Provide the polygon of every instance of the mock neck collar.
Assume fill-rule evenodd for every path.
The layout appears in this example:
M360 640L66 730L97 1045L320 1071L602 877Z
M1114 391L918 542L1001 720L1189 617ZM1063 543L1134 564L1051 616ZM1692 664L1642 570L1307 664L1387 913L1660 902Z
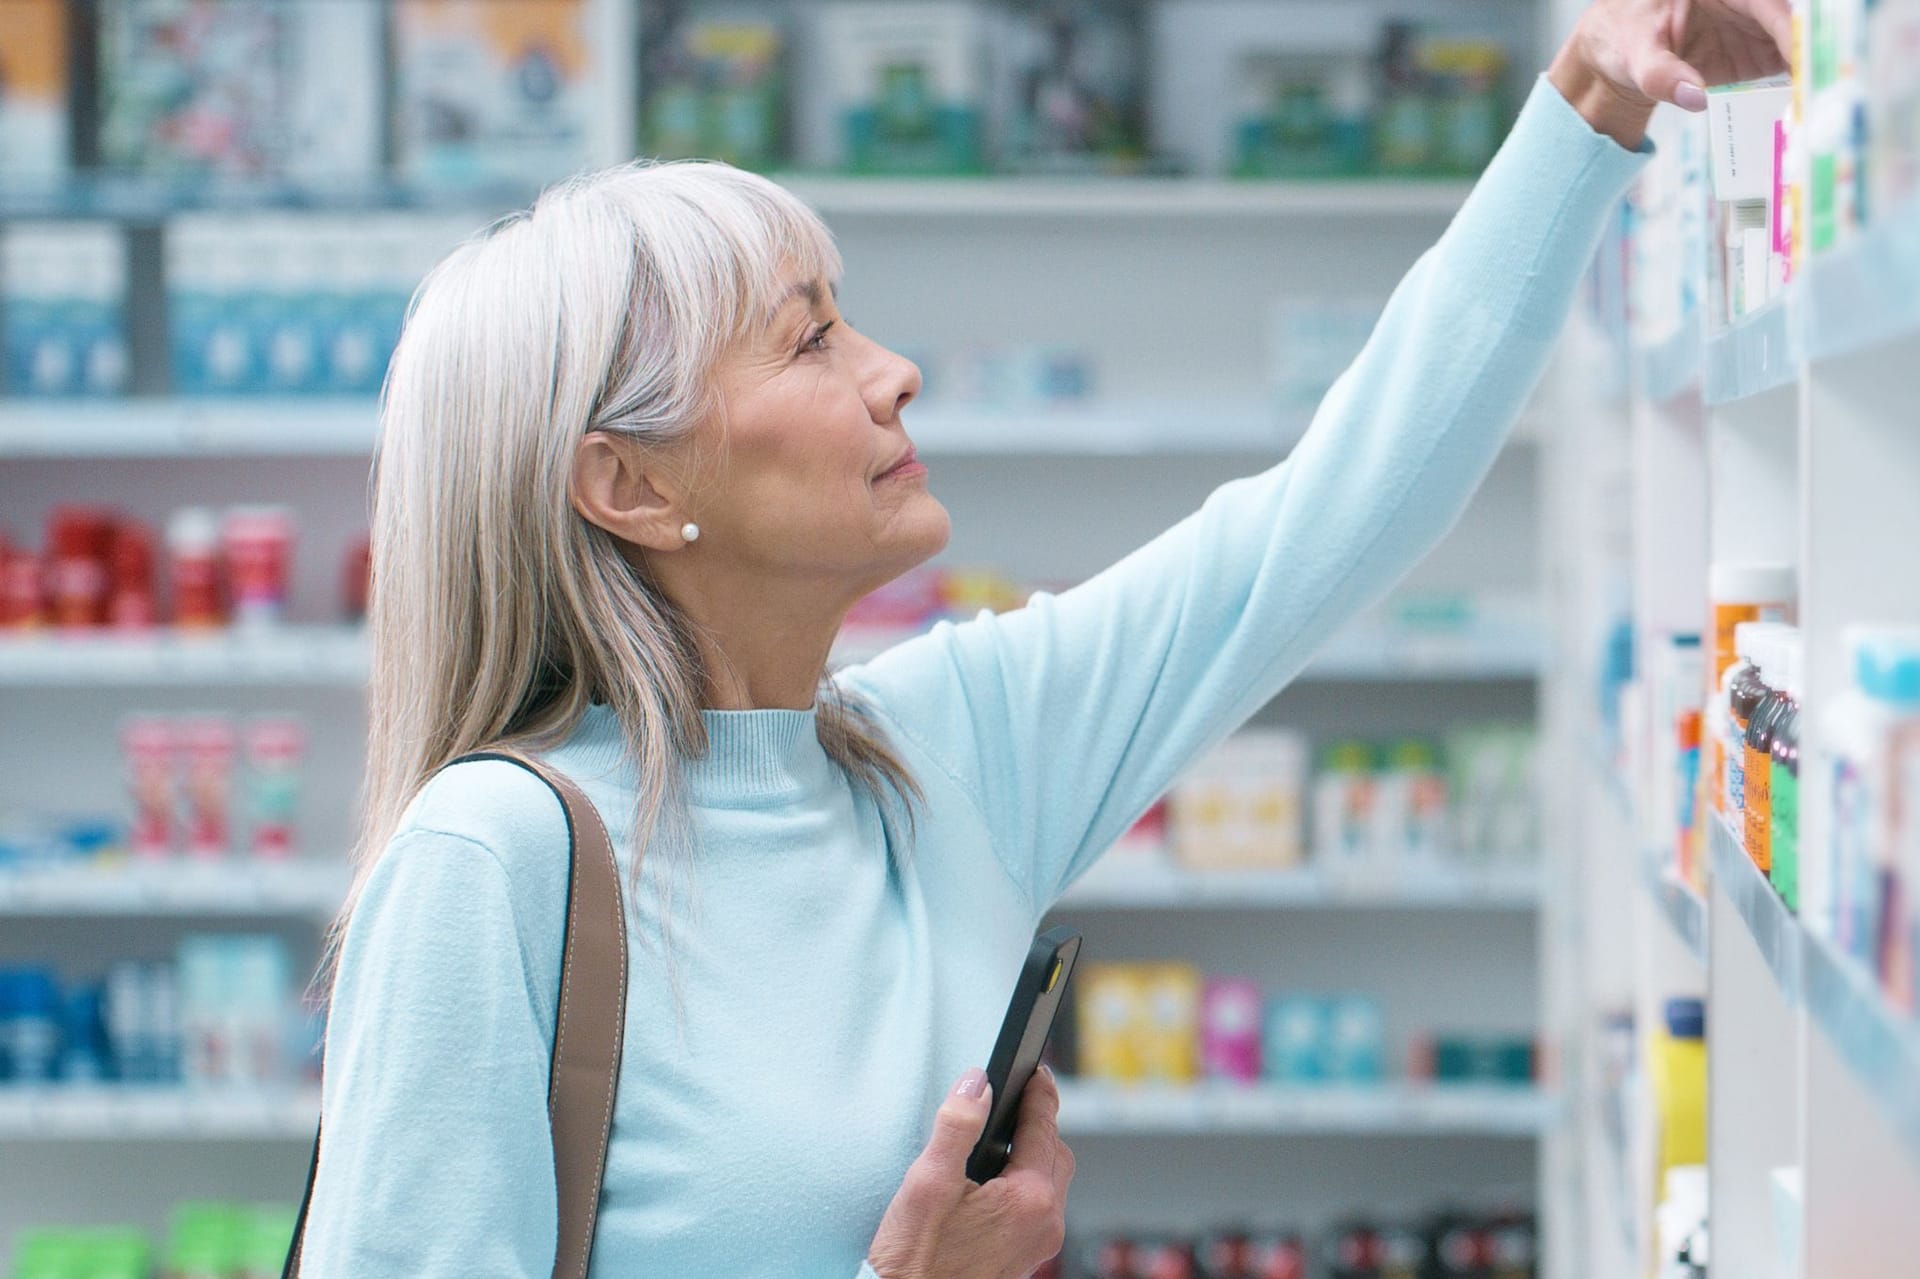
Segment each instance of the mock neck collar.
M696 806L714 808L765 808L817 792L833 777L834 767L817 737L817 705L806 709L702 710L710 748L704 756L684 763L688 800ZM631 781L632 773L618 719L610 706L592 703L560 751L587 776L617 774Z

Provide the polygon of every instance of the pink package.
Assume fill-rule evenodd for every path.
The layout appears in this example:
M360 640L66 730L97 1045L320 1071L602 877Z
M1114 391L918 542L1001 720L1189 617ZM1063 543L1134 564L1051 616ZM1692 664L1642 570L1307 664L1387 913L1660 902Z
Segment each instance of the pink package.
M173 761L176 747L176 733L172 722L158 716L138 716L127 719L121 727L120 741L133 810L128 833L129 851L138 858L163 858L174 852L176 825Z
M281 859L293 854L301 766L306 747L306 731L300 720L288 718L266 718L249 724L245 737L247 761L246 788L250 827L248 840L252 853L259 858Z
M1208 979L1203 988L1200 1025L1203 1072L1207 1078L1253 1083L1261 1077L1262 1004L1258 983L1246 978L1221 977Z
M230 719L209 716L190 719L180 724L179 736L186 804L186 851L197 858L225 857L232 849L231 797L236 749L236 732Z

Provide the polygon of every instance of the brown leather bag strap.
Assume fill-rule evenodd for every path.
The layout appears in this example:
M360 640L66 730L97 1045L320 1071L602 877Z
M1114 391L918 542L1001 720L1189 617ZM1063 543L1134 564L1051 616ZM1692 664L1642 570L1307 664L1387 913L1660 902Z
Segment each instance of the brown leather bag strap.
M493 758L515 763L538 775L561 800L569 829L570 869L562 963L548 1101L558 1200L558 1235L553 1279L583 1279L590 1259L621 1061L628 969L625 918L617 864L610 839L595 806L570 779L536 759L510 749L492 749L463 756L452 763ZM317 1130L312 1164L282 1279L298 1279L306 1219L319 1158L320 1134Z

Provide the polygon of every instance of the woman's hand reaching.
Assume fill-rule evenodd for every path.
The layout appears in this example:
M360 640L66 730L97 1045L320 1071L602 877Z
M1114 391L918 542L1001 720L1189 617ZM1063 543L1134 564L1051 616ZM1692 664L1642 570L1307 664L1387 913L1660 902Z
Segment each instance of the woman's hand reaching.
M890 1205L870 1247L868 1263L882 1279L1024 1279L1059 1252L1063 1244L1065 1203L1076 1159L1057 1133L1058 1091L1050 1070L1037 1070L1022 1094L1011 1156L1002 1174L983 1185L970 1181L965 1170L969 1154L986 1126L991 1098L982 1071L970 1070L949 1094L937 1114L933 1134Z
M1707 87L1771 75L1788 68L1791 46L1789 0L1596 0L1582 15L1547 73L1557 89L1596 129L1631 149L1639 145L1654 105L1668 102L1690 111L1705 110Z

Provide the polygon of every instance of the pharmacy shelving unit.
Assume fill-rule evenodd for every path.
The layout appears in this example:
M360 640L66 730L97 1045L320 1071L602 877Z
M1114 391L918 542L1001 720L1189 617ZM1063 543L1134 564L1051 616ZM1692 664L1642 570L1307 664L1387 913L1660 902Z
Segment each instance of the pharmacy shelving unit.
M1560 1211L1576 1228L1584 1274L1640 1275L1650 1254L1650 1112L1644 1088L1617 1089L1606 1060L1605 1018L1630 1009L1648 1027L1668 996L1706 997L1709 1054L1708 1147L1713 1272L1790 1279L1909 1275L1920 1252L1920 1031L1860 971L1786 908L1717 818L1708 831L1704 895L1664 869L1673 834L1645 776L1621 774L1595 710L1608 617L1629 600L1637 652L1648 653L1666 636L1703 630L1710 562L1791 562L1799 572L1799 619L1809 656L1801 758L1817 758L1824 728L1820 712L1846 684L1841 629L1856 622L1920 622L1920 578L1910 553L1920 535L1920 437L1914 404L1920 355L1920 209L1892 210L1863 234L1806 265L1780 302L1723 330L1692 322L1661 343L1620 353L1576 324L1556 387L1569 423L1547 460L1557 642L1549 693L1555 826L1569 833L1571 910L1549 913L1545 925L1575 942L1567 969L1549 981L1549 1028L1568 1069L1576 1148ZM1826 841L1822 779L1810 768L1801 812L1804 849ZM1775 1196L1773 1172L1800 1170L1801 1203Z
M910 354L1045 344L1086 351L1097 373L1096 397L1079 406L989 411L928 396L905 413L955 525L949 561L1001 565L1025 580L1079 580L1185 516L1219 483L1273 465L1306 425L1302 412L1269 403L1270 309L1279 297L1382 300L1464 198L1460 182L892 181L793 175L790 184L828 218L847 262L840 306L865 331ZM303 835L316 861L347 846L364 729L364 647L332 623L340 551L362 530L375 412L365 400L174 400L145 343L135 342L135 397L108 404L0 405L0 508L24 531L56 500L99 500L151 521L184 504L270 499L294 506L299 526L292 624L276 634L210 642L0 643L0 807L33 809L49 795L82 809L117 809L122 788L111 726L129 709L295 709L312 729ZM1195 1231L1231 1217L1316 1228L1345 1213L1419 1214L1444 1203L1537 1198L1566 1114L1552 1075L1540 1089L1457 1090L1398 1084L1373 1090L1126 1091L1070 1080L1065 1122L1080 1151L1069 1228ZM1246 973L1271 991L1367 992L1382 1001L1397 1076L1401 1046L1423 1029L1531 1033L1540 1019L1538 902L1551 895L1537 876L1463 878L1364 890L1293 875L1240 884L1124 874L1089 878L1056 912L1086 932L1090 958L1187 960L1212 973ZM0 1250L20 1226L110 1211L157 1225L170 1202L192 1196L292 1197L304 1172L311 1096L209 1098L175 1093L127 1098L8 1099L0 1108ZM1302 727L1317 739L1439 731L1461 719L1534 719L1545 644L1519 631L1417 642L1361 628L1342 636L1256 721ZM167 955L181 927L274 928L309 952L333 890L317 868L313 882L131 882L110 888L54 879L0 889L0 960L48 956L85 974L107 957ZM1459 526L1413 574L1414 589L1537 595L1545 563L1538 545L1542 422L1534 413ZM46 208L0 199L0 215L80 216L136 227L135 280L148 276L180 193L120 189L74 193ZM1360 6L1303 6L1315 22L1370 25ZM1549 1274L1580 1273L1553 1259L1564 1231L1548 1217ZM1502 9L1521 27L1534 5L1514 0ZM593 0L615 25L633 6ZM267 191L254 205L284 212L290 201Z
M841 305L872 333L934 350L981 342L1073 342L1099 359L1100 399L1082 408L987 412L928 401L905 415L933 468L932 487L954 514L953 561L1003 564L1023 578L1069 580L1087 575L1186 514L1218 483L1273 463L1305 424L1266 405L1260 340L1270 299L1283 292L1384 294L1459 203L1458 187L1382 184L1343 190L1104 188L1095 197L1023 186L935 185L812 183L850 262ZM294 504L300 523L296 615L284 629L250 636L0 641L0 690L42 733L36 750L11 749L8 802L60 785L103 808L119 803L110 725L127 708L294 705L315 732L309 812L348 813L358 764L365 641L324 619L338 550L357 528L376 416L362 401L182 401L152 396L109 405L0 405L1 494L29 527L50 500L86 496L153 518L188 502L269 498ZM1081 1085L1065 1122L1084 1147L1074 1203L1076 1230L1143 1223L1194 1231L1236 1211L1310 1226L1352 1209L1418 1212L1459 1195L1533 1198L1538 1146L1559 1124L1550 1091L1387 1088L1359 1093L1259 1090L1221 1100L1203 1092L1122 1094ZM1090 877L1060 906L1102 958L1186 958L1213 972L1245 971L1273 990L1367 991L1381 998L1396 1047L1426 1027L1529 1032L1535 1023L1536 878L1523 874L1355 888L1295 875L1243 880L1125 873ZM185 1186L220 1195L237 1166L261 1193L293 1193L302 1172L303 1098L264 1112L249 1098L218 1123L197 1118L203 1099L154 1097L127 1128L76 1100L0 1118L0 1141L32 1140L31 1178L0 1161L0 1232L57 1215L78 1184L110 1184L129 1212L159 1216L175 1183L119 1177L172 1159ZM1362 624L1345 633L1263 717L1327 736L1437 730L1458 717L1531 718L1546 645L1538 629L1507 627L1421 637ZM130 878L109 887L53 878L0 891L12 953L96 954L122 937L161 954L180 927L273 927L309 939L341 882L318 870L303 883ZM1415 578L1420 588L1530 590L1536 447L1525 440L1501 458L1485 496ZM900 637L850 634L836 658L856 662ZM330 819L306 834L313 849L345 848L346 822Z

